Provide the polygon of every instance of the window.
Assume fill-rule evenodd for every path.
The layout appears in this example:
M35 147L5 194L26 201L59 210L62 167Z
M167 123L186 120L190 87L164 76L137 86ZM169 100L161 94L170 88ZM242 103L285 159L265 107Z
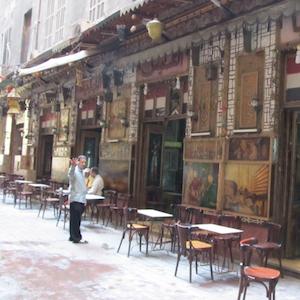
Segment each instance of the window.
M3 65L8 65L11 55L11 28L8 28L4 34L3 47L3 54L2 61Z
M89 20L92 22L96 21L103 17L104 15L104 1L100 0L90 0L89 16Z
M55 0L48 0L47 11L46 16L45 29L45 33L44 48L48 48L51 46L52 42L53 25L54 19L54 12Z
M65 0L48 0L45 27L45 34L44 47L45 49L51 47L53 44L58 42L63 39L64 19L66 6L65 8Z
M23 30L22 41L21 56L21 60L20 58L21 63L25 62L27 59L28 51L30 42L31 26L32 10L29 10L24 16Z
M65 12L65 0L58 0L57 3L55 19L55 42L57 42L63 39L64 18Z

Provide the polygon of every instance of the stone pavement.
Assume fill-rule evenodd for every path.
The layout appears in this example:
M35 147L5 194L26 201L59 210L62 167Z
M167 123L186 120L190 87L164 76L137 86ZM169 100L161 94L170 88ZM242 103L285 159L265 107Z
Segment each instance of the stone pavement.
M138 246L133 247L131 256L127 258L127 239L122 247L120 253L115 253L121 237L121 231L99 225L91 224L89 220L83 222L82 231L84 238L88 240L89 244L74 244L68 241L68 230L63 230L61 223L57 228L53 215L53 211L49 209L45 215L45 219L37 218L37 209L22 209L14 208L12 203L6 204L0 203L0 299L101 299L105 300L116 299L161 299L165 300L188 299L215 300L221 297L224 300L236 300L238 289L238 278L236 272L224 274L215 274L215 280L211 282L208 267L199 267L199 275L193 274L193 284L188 283L188 264L184 258L178 269L178 277L174 277L176 256L165 250L161 251L151 251L148 257L138 251ZM276 299L290 300L299 299L300 281L291 277L286 277L278 283ZM253 285L248 291L247 300L256 299L266 299L263 287L259 285Z

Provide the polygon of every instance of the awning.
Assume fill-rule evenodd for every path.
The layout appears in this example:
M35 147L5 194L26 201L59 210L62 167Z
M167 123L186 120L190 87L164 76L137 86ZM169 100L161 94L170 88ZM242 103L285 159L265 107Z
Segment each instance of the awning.
M87 57L97 54L97 50L84 50L77 53L68 55L61 57L49 59L49 60L45 62L30 68L19 69L18 71L21 76L27 75L42 71L61 66L77 61L78 61Z
M153 0L137 0L135 1L129 5L125 7L120 10L120 14L121 16L125 14L135 10L140 7L144 4Z

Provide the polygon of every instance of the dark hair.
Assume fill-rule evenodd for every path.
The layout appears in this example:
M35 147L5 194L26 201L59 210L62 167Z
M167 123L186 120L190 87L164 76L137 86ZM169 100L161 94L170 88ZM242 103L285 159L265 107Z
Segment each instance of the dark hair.
M91 170L91 172L95 173L97 176L99 173L99 171L97 167L92 167Z

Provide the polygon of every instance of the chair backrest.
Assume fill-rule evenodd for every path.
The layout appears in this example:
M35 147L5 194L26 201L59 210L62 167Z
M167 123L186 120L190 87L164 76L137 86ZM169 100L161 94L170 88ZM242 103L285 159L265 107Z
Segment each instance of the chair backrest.
M124 208L124 213L125 227L127 223L128 224L129 224L136 221L138 218L137 208L125 207Z
M189 207L190 219L190 223L195 224L202 224L203 222L203 211L201 209L197 208L195 208L191 207L190 209Z
M129 204L132 196L130 194L118 193L117 198L116 206L119 208L129 207L128 206Z
M241 227L241 221L240 217L232 215L221 215L220 218L220 225L221 225L233 228L240 229Z
M267 226L268 230L268 238L267 236L268 242L274 242L280 244L282 243L282 226L279 224L271 222L266 222L265 225Z
M219 225L221 221L221 216L219 214L215 214L204 212L203 215L203 223L215 224Z
M176 225L178 236L178 247L179 251L183 252L183 253L187 250L186 245L189 240L190 240L191 232L191 227L187 225L183 225L178 223Z
M246 266L248 266L251 264L252 250L253 250L252 246L258 242L256 238L252 237L248 238L247 238L240 241L240 254L241 260L240 264L242 269Z
M177 206L176 204L174 211L173 215L174 215L176 220L181 222L182 223L190 223L190 208L184 205L180 204L178 204Z
M116 204L117 194L118 194L116 190L105 190L104 189L103 194L106 200L109 200L107 201L111 204Z

